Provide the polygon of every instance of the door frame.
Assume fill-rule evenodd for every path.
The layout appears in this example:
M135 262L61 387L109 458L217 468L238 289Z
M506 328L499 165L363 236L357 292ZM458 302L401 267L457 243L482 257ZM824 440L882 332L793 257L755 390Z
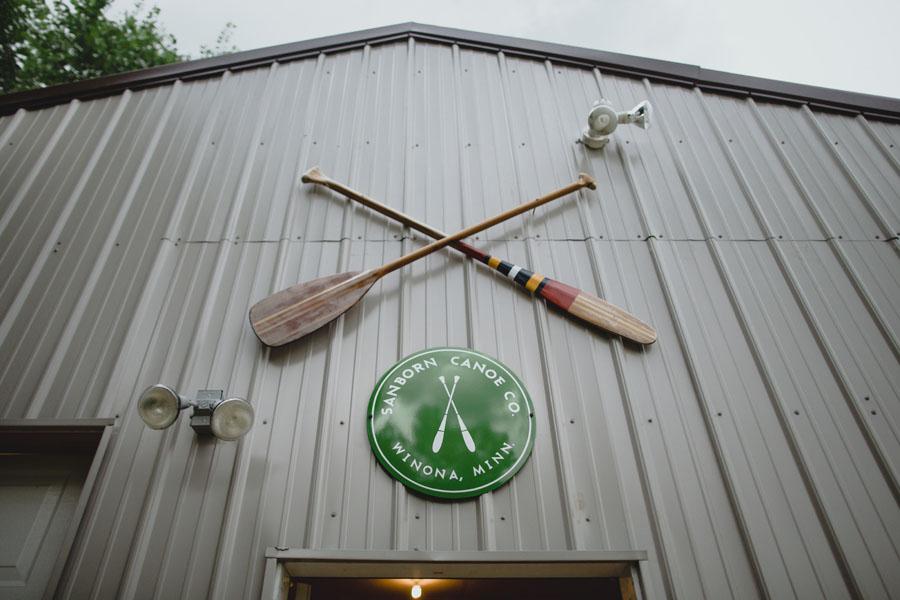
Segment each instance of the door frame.
M641 550L619 551L527 551L518 552L490 551L438 552L404 551L351 551L333 550L323 551L269 547L266 552L266 562L262 598L273 600L288 600L292 578L304 577L404 578L411 579L446 578L483 578L617 577L624 600L635 600L642 597L640 592L638 562L647 560L647 553Z
M0 419L0 453L49 454L59 454L67 452L92 453L93 457L64 537L47 582L43 598L53 598L77 535L114 428L115 418L90 418L83 419Z

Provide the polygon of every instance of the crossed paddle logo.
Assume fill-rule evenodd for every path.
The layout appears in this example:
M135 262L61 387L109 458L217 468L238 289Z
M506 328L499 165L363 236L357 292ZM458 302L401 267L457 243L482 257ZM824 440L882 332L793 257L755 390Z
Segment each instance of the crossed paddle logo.
M443 444L446 424L447 419L450 408L452 407L457 418L460 429L466 448L473 453L477 450L474 441L463 420L453 399L454 394L458 383L461 377L457 375L453 375L453 381L452 388L448 388L445 378L442 374L438 378L442 385L448 397L448 401L439 426L432 443L432 453L438 453L441 449Z

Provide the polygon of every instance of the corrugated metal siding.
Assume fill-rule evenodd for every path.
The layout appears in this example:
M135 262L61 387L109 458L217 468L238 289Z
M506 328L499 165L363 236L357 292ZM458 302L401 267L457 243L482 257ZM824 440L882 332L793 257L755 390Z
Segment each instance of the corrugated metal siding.
M543 61L410 39L0 118L0 418L116 416L118 429L62 583L62 598L250 598L260 592L264 547L477 550L648 550L640 572L647 597L897 597L900 593L900 345L900 147L900 125L635 80ZM532 458L508 486L470 502L437 503L410 494L377 466L364 433L363 414L375 378L400 357L435 344L469 346L496 356L521 374L536 401L538 437ZM643 350L585 329L462 258L441 252L386 279L340 321L285 349L263 350L245 319L249 304L294 282L341 270L379 264L421 243L400 228L327 192L297 186L299 173L313 165L448 232L564 184L582 170L596 175L601 187L492 229L476 238L492 251L621 304L659 328L659 342ZM161 380L188 392L210 386L248 397L258 410L255 429L237 445L196 439L185 418L165 433L145 429L132 406L140 389ZM623 107L650 97L658 118L650 131L624 127L603 152L588 152L577 141L589 104L601 94Z

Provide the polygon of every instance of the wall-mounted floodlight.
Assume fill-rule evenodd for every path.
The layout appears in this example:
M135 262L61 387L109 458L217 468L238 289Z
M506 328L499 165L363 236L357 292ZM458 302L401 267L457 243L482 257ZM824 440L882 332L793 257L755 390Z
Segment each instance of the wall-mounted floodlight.
M190 423L192 428L200 435L212 435L221 440L234 441L245 435L254 422L254 412L252 407L246 400L239 398L224 399L223 390L200 390L194 399L185 398L169 387L161 384L156 384L146 389L141 395L138 401L138 412L147 426L153 429L164 429L175 423L182 409L193 407Z
M615 130L619 124L634 124L644 129L649 128L651 123L651 114L652 108L648 100L643 101L629 111L623 112L616 112L609 101L602 98L594 103L588 117L588 124L582 135L582 140L585 145L591 148L598 149L603 147L609 142L610 136Z

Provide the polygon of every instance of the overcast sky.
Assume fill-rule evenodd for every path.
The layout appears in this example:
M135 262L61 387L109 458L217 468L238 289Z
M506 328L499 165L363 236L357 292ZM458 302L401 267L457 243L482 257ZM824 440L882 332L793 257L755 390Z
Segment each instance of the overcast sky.
M211 45L227 21L235 23L234 43L244 50L409 21L540 40L686 63L731 72L900 98L900 0L745 0L739 3L726 0L557 0L382 0L320 0L316 1L254 0L227 2L212 0L146 0L146 5L158 4L166 29L176 36L181 52L197 56L201 43ZM117 11L133 5L133 0L116 0Z

